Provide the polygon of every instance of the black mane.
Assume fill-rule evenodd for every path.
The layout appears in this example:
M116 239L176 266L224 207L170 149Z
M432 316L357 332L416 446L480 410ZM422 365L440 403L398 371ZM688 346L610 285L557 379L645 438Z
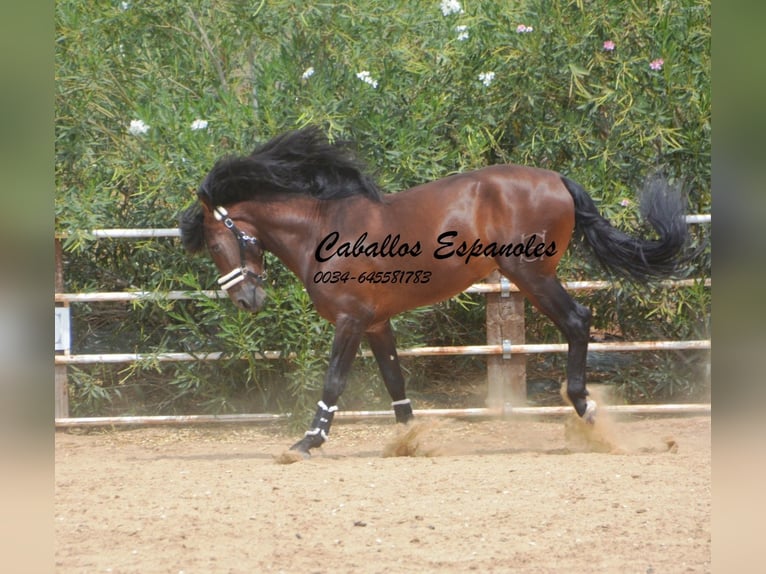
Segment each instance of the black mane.
M248 156L224 158L216 163L198 190L198 196L212 205L224 205L270 194L303 194L319 199L338 199L360 195L380 202L383 193L373 179L366 175L362 164L350 150L346 142L330 143L319 128L312 126L280 135L255 150Z
M330 143L320 129L312 126L279 135L255 150L248 156L223 158L216 163L197 191L197 196L210 206L227 205L255 198L277 194L294 195L303 194L319 199L340 199L352 196L363 196L375 201L381 201L383 193L373 179L364 173L364 167L351 151L347 142ZM196 203L179 216L182 243L188 252L196 252L204 248L203 215L200 203Z
M204 220L204 215L201 204L198 200L193 205L181 212L178 219L180 228L182 245L187 252L192 253L196 253L202 250L205 245L203 226Z

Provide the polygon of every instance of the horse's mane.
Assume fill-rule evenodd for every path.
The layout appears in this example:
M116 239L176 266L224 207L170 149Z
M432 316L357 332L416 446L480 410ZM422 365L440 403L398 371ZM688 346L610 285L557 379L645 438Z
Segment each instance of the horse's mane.
M338 199L360 195L379 202L383 194L372 178L365 174L363 165L350 149L348 142L330 143L318 127L311 126L279 135L256 149L248 156L223 158L216 163L198 190L198 196L212 205L223 205L274 194L306 195L319 199Z
M217 161L197 191L198 198L211 206L226 205L260 197L279 195L306 195L323 200L340 199L352 196L363 196L375 201L382 201L382 191L371 177L365 174L363 164L353 153L348 142L330 143L319 128L312 126L279 135L256 149L248 156L227 157ZM200 251L204 246L202 223L203 217L200 203L196 203L180 215L179 221L183 245L190 252Z

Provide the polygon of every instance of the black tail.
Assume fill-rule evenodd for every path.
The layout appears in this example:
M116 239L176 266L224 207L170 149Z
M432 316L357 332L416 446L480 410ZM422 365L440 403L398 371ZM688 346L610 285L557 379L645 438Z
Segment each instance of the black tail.
M692 255L686 252L689 236L685 219L684 198L680 191L672 188L664 178L656 176L649 179L641 199L641 214L652 226L658 235L658 240L632 237L612 226L598 211L592 199L580 185L562 176L562 181L574 199L576 229L583 234L601 264L623 276L642 282L654 279L665 278L681 274Z

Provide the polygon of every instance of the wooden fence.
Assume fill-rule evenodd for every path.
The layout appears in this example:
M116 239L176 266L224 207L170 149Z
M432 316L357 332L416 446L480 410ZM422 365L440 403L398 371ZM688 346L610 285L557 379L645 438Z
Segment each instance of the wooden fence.
M515 414L558 414L557 407L535 409L519 406L526 404L526 354L567 352L567 344L525 344L524 298L517 288L496 271L486 282L470 286L465 292L486 294L486 345L423 347L399 350L399 356L487 355L488 365L488 384L487 409L451 409L449 413L467 416L479 416L512 410ZM154 292L148 291L73 293L64 293L62 246L57 238L55 287L56 319L55 390L55 417L57 426L108 424L184 423L217 421L230 422L231 416L123 417L71 418L69 414L67 366L77 364L108 363L124 363L150 359L157 361L192 361L221 359L221 353L192 354L186 353L138 353L72 354L69 345L68 309L71 303L146 300L190 299L199 294L187 291ZM590 343L589 351L612 352L711 349L711 340L704 340ZM94 237L135 239L179 236L179 229L107 229L91 231ZM566 289L575 291L607 289L612 285L610 281L579 281L563 283ZM709 405L655 405L657 412L674 412L685 408L687 412L709 411ZM273 420L284 415L256 414L252 415L235 415L233 420L242 422ZM667 288L675 288L694 285L697 280L663 281ZM710 223L710 215L687 215L687 223ZM345 417L372 417L382 415L376 411L362 411L353 413L345 413ZM280 358L280 353L265 351L258 358L266 360ZM202 291L205 296L226 297L222 291ZM626 408L647 410L645 405ZM708 278L704 285L711 286Z

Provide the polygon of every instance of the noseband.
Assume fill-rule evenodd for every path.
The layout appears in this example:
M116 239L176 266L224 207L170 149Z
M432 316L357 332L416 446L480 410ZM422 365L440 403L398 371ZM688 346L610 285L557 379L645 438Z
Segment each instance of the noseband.
M234 235L238 243L240 260L240 267L220 277L217 281L222 290L226 291L235 285L243 281L248 276L253 278L259 285L263 283L265 274L259 274L252 271L246 266L245 251L248 246L254 246L259 243L257 238L247 234L238 228L228 214L227 210L221 206L217 206L213 213L216 220L221 221Z

